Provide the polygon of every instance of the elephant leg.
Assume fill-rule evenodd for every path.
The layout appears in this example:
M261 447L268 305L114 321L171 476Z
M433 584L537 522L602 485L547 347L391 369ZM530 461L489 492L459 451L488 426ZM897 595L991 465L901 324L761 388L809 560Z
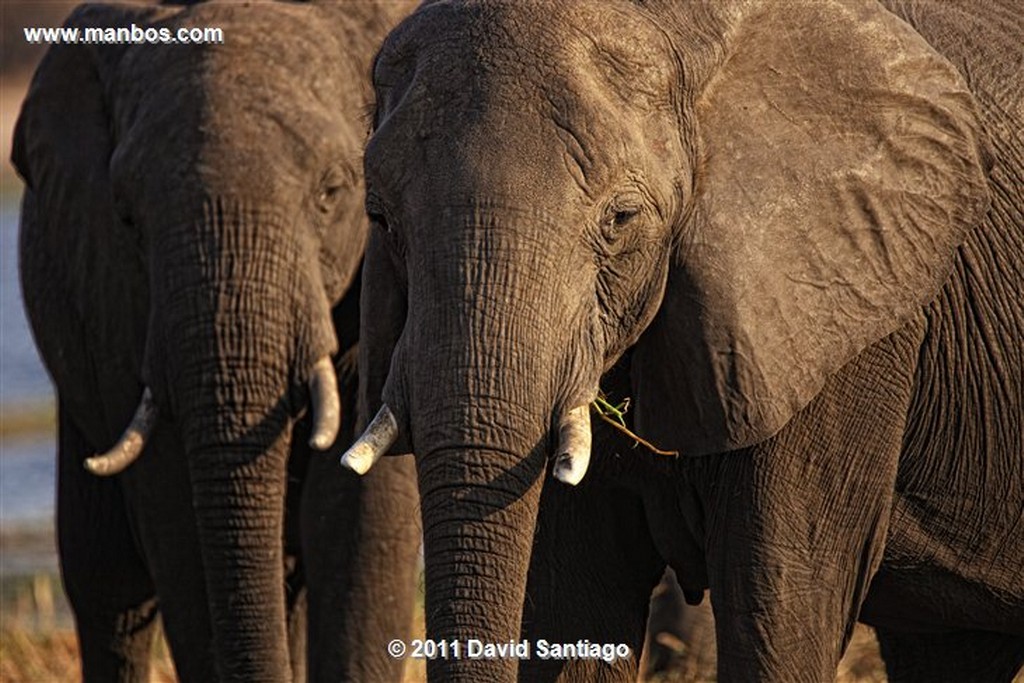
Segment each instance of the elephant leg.
M308 617L308 594L306 582L306 571L302 557L301 536L301 513L304 484L308 473L309 453L305 448L297 452L294 448L288 462L288 480L286 492L284 548L285 568L285 601L288 641L293 683L304 683L307 679ZM296 427L293 443L305 443L308 438L308 426Z
M1024 671L1024 638L1015 635L976 631L964 631L948 633L904 633L878 627L877 636L889 679L893 683L907 682L952 683L1008 683Z
M128 519L120 482L115 478L99 478L87 472L81 463L95 452L61 405L59 409L57 527L63 583L75 616L84 682L140 682L149 678L149 655L158 614L155 592L145 565L136 547Z
M166 420L159 424L149 440L145 456L120 475L129 513L129 519L156 586L165 635L174 660L176 674L184 683L200 683L217 679L212 646L212 633L207 596L186 461L176 425Z
M840 658L850 638L870 582L882 558L898 462L909 403L920 329L910 327L865 351L826 382L822 392L775 437L750 449L691 461L688 469L705 504L707 566L718 641L719 681L832 681Z
M637 681L652 591L665 569L665 561L660 557L649 532L643 504L636 494L607 484L600 476L592 476L574 488L547 479L542 494L524 607L523 636L532 642L531 659L520 662L519 679L525 681ZM540 639L552 643L577 643L580 639L599 644L625 644L631 655L625 658L595 659L591 658L541 659Z
M304 570L299 556L286 555L285 587L287 628L293 683L304 683L307 679L307 636L308 606Z
M311 457L303 496L302 517L303 563L306 571L308 610L308 674L310 681L401 681L404 661L389 657L386 644L396 638L408 642L411 630L420 537L416 475L412 457L385 458L363 477L339 466L337 457L315 454Z

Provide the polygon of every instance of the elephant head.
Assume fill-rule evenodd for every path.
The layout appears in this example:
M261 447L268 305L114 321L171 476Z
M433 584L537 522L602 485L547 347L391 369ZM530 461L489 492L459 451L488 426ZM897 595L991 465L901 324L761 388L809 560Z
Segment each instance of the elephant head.
M862 349L893 331L935 293L949 271L955 249L986 206L985 176L974 103L955 69L904 24L872 3L618 2L599 3L446 2L426 5L389 35L374 65L377 112L364 160L372 232L364 266L361 377L365 414L381 406L367 438L347 454L345 463L362 470L387 449L416 452L425 543L427 632L431 638L475 637L499 642L517 637L542 470L552 453L556 478L575 484L585 471L588 454L588 412L603 372L631 346L637 426L657 444L689 456L738 448L770 437L821 388L824 379ZM512 678L515 664L507 660L435 660L430 671L455 681L473 675Z
M68 19L67 28L113 32L120 26L157 38L157 43L54 45L37 71L17 126L13 158L27 185L23 204L22 263L30 315L41 350L71 418L97 449L114 448L85 464L97 474L114 474L140 454L148 432L163 425L178 430L185 449L206 579L217 666L225 680L281 680L290 677L286 647L282 544L287 455L294 421L312 399L314 448L329 448L338 430L340 406L331 356L339 347L330 312L354 279L367 238L359 157L366 133L364 80L375 45L391 20L388 6L365 3L348 6L226 3L188 7L82 6ZM223 42L186 43L203 28L218 28ZM56 324L72 332L54 335L43 327ZM135 418L118 441L136 406Z

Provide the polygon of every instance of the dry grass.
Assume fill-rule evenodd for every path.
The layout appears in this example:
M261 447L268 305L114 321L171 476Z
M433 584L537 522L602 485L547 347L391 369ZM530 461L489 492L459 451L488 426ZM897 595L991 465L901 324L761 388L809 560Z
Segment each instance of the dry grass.
M870 627L858 624L846 653L838 666L837 683L870 683L883 682L887 680L879 651L878 644L873 631Z
M0 632L0 680L4 683L27 683L60 682L80 680L77 643L74 633L69 630L57 630L47 633L38 633L18 628L9 628L5 625ZM160 637L154 644L154 655L151 661L150 683L174 683L177 679L164 640Z
M0 587L0 683L37 683L62 682L80 680L77 643L72 627L71 617L57 577L50 573L40 573L33 576L5 577ZM166 645L161 636L154 641L151 675L151 683L172 683L176 678Z
M43 681L72 681L78 678L77 645L73 634L66 631L56 631L44 634L37 634L25 629L5 625L0 630L0 679L6 683L13 683Z

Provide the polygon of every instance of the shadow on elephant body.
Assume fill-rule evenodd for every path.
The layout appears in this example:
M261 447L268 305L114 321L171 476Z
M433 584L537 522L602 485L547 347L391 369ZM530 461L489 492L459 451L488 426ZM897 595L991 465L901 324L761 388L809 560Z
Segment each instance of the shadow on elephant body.
M519 674L522 681L613 681L636 680L640 670L651 593L666 567L647 529L643 499L616 482L592 475L575 489L549 481L542 493L524 606L523 635L535 648L540 639L552 644L575 644L581 640L608 646L622 644L629 647L629 657L578 657L542 659L535 653L532 659L520 663Z

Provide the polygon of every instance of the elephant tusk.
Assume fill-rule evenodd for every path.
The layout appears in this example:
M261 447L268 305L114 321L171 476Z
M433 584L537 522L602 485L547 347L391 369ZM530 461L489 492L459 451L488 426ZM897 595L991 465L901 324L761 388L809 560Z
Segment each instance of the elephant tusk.
M158 409L153 400L148 386L144 391L138 407L128 427L117 443L106 453L85 459L84 466L88 471L98 476L111 476L121 472L134 462L140 456L155 425L158 415Z
M559 444L552 473L555 479L567 484L575 486L580 482L587 472L591 455L592 437L589 405L582 405L571 410L561 420L559 426Z
M335 442L340 428L341 409L336 372L330 356L325 356L314 364L309 382L313 416L313 427L309 445L317 450L326 450Z
M381 456L395 443L398 437L398 424L394 415L388 406L384 404L360 437L346 452L341 459L341 464L361 475L366 473Z

